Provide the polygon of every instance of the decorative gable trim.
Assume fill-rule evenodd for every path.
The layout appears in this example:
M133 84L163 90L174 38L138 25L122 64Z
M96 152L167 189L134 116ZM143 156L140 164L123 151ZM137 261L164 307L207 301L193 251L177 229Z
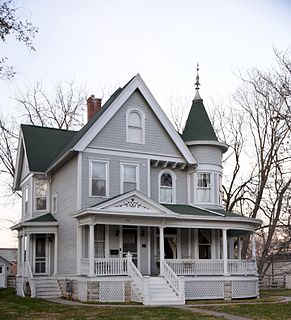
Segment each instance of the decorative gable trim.
M138 73L129 83L123 90L120 94L113 102L104 112L92 126L76 144L73 149L77 151L83 151L113 116L132 94L136 89L140 89L139 90L152 109L155 114L158 118L163 126L170 136L173 141L184 157L189 164L196 164L197 162L193 155L187 147L184 142L171 123L144 82Z

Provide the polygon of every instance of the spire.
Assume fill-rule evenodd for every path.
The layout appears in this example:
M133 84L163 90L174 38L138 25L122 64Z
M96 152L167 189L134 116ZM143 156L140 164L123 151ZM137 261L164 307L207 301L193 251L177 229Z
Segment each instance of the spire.
M196 92L195 95L194 100L202 100L199 93L199 86L201 85L199 81L200 80L199 75L199 65L197 62L196 73L197 71L196 80L196 84L195 82L196 89L195 87Z

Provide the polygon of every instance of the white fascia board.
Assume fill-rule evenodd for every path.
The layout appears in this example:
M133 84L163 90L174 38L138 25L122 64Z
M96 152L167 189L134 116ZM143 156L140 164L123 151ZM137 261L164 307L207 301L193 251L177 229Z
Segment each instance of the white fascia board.
M224 214L213 211L211 209L207 209L199 206L195 206L190 204L190 206L193 206L191 207L196 208L203 211L209 212L215 215L225 217L225 216Z
M121 93L114 101L111 105L100 117L92 126L84 136L76 144L73 149L77 151L83 151L106 124L126 101L136 89L139 89L142 94L147 101L154 112L182 154L185 158L188 163L193 164L198 163L194 157L172 125L167 117L147 87L139 74L137 74Z
M21 171L20 167L22 164L23 160L23 156L26 151L24 147L23 134L21 129L20 132L17 151L16 165L15 174L13 182L13 190L18 190L19 186L19 180L21 175ZM23 152L21 152L21 150L23 147Z
M187 141L184 143L188 146L202 145L206 145L215 146L223 150L223 152L225 152L227 151L229 146L226 143L218 141L212 140L194 140L192 141Z

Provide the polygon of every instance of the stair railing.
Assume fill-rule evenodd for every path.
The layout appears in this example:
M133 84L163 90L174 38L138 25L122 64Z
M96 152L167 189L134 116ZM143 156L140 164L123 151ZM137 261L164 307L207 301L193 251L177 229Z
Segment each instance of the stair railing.
M133 289L134 287L139 291L135 293L140 296L141 300L141 302L144 302L144 297L148 295L147 294L145 291L144 281L143 277L140 272L137 268L132 261L132 256L129 251L127 255L126 254L127 262L127 272L130 277L132 278Z
M171 287L179 298L184 300L185 298L185 294L184 281L183 277L181 277L179 278L168 264L163 260L162 259L163 267L163 275Z
M28 263L30 262L26 262L26 275L28 279L29 285L30 285L31 295L32 298L36 297L36 294L35 283L33 279L33 276L30 264Z

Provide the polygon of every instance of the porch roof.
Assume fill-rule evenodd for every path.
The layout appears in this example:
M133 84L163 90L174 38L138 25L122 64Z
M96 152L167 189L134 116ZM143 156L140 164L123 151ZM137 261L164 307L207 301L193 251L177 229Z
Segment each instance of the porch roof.
M40 216L21 222L11 227L11 230L18 230L24 227L41 227L46 226L44 227L58 226L59 223L58 222L56 218L50 213L47 213Z

